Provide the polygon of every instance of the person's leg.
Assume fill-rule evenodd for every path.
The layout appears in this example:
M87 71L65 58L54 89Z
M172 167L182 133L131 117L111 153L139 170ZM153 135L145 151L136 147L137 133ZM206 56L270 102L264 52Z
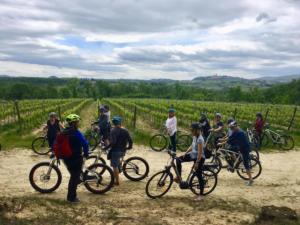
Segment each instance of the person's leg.
M174 135L170 136L171 148L173 152L176 152L176 133L175 131Z
M120 171L119 172L120 160L121 156L119 152L112 152L111 157L111 165L113 169L115 180L115 185L119 185L120 183L119 175Z
M203 167L205 160L206 159L202 158L199 163L196 171L197 176L199 184L200 190L200 195L194 200L199 201L203 200L204 196L203 193L204 195L204 184L205 186L204 182L203 173L202 175L203 171Z
M247 183L246 184L246 185L251 186L253 182L253 181L250 165L250 153L246 151L244 152L242 152L243 163L246 170L247 176L248 174L248 179L249 179Z
M77 200L77 187L80 182L80 176L82 168L82 159L76 159L73 161L65 160L65 163L70 174L70 178L68 186L68 189L67 200L72 202Z
M186 154L182 156L181 156L176 159L176 167L179 175L181 178L182 170L182 163L187 162L189 162L193 161L193 160L190 155L191 154ZM175 177L174 181L178 182L179 181L179 177Z

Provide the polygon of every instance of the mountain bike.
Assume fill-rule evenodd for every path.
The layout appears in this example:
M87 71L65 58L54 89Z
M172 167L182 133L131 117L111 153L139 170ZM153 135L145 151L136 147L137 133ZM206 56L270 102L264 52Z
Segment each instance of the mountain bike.
M150 140L150 146L152 150L157 151L162 151L168 148L170 144L170 139L167 133L167 131L165 127L162 129L161 130L162 132L151 137ZM185 151L192 143L192 137L189 135L185 134L181 134L181 132L179 131L177 132L176 143L177 141L176 146L180 151Z
M123 156L121 159L121 165L119 169L123 173L126 178L132 181L140 181L144 179L148 176L149 172L149 165L146 160L140 157L135 156L133 157L127 158L125 161ZM106 164L105 160L102 156L103 154L106 155L108 154L108 151L102 148L95 150L94 153L96 150L96 154L92 154L87 158L86 163L87 165L91 165L99 163Z
M45 136L38 137L34 139L31 146L32 146L32 150L37 154L42 155L47 155L51 150L51 148L49 146L48 139L47 135L43 135Z
M263 132L261 140L261 145L265 147L265 146L269 146L268 145L271 141L273 145L278 145L281 149L286 150L290 150L294 148L294 140L292 136L284 134L281 134L282 131L278 130L276 132L270 129L269 128L268 124Z
M173 183L174 179L171 169L173 169L176 175L179 179L179 187L182 189L189 189L196 195L200 195L200 187L198 179L194 169L195 167L195 163L193 166L186 180L185 180L180 176L175 163L176 158L176 153L168 151L169 156L170 154L170 159L165 169L155 174L151 177L147 183L146 188L146 192L147 196L154 199L159 198L165 195L170 189ZM213 166L204 165L202 174L204 181L204 195L207 195L214 191L217 185L217 174L212 171L211 167Z
M246 170L243 163L242 155L240 152L236 152L222 147L217 150L218 153L216 157L223 158L227 163L227 170L233 173L236 171L239 177L240 177L245 180L248 180L248 176L246 172ZM250 169L252 174L252 178L255 179L259 177L262 171L262 167L260 161L254 156L250 154L250 160L249 165L250 163Z
M58 189L62 181L62 175L60 169L59 170L60 161L53 157L50 160L50 162L42 162L35 165L31 170L29 176L29 180L32 187L37 191L41 193L51 193ZM85 159L84 161L81 176L81 181L87 190L95 194L103 194L109 191L113 187L114 181L114 177L112 169L108 166L100 163L94 164L88 167L85 166Z

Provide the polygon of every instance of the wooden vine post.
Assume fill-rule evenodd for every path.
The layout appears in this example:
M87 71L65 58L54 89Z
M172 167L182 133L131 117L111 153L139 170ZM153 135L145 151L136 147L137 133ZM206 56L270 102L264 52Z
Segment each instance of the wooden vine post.
M137 107L135 104L134 110L133 123L133 128L136 129L136 125L137 115Z
M17 117L20 130L22 129L22 120L20 114L19 105L18 101L14 101L15 108Z
M288 131L291 129L292 125L293 125L297 110L297 107L295 107L294 110L293 115L290 121L290 123L288 127Z

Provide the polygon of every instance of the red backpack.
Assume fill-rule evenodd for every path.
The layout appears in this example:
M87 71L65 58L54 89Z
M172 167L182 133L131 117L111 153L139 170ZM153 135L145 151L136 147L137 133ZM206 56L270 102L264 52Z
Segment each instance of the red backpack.
M56 139L53 146L53 150L55 155L58 159L63 159L70 158L72 155L72 150L71 148L69 135L67 135L63 133L59 133L58 135L57 133Z

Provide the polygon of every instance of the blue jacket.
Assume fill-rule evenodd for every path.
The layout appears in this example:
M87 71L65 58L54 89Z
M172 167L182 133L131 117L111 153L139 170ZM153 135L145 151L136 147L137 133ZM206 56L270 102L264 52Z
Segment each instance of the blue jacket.
M245 132L241 129L238 131L232 132L231 136L229 136L228 143L229 144L236 147L242 152L249 152L250 150L250 145L247 137Z
M72 151L72 158L82 157L82 151L86 157L89 153L89 148L88 143L82 133L78 130L76 130L72 128L67 128L62 132L64 133L70 137L70 143Z

